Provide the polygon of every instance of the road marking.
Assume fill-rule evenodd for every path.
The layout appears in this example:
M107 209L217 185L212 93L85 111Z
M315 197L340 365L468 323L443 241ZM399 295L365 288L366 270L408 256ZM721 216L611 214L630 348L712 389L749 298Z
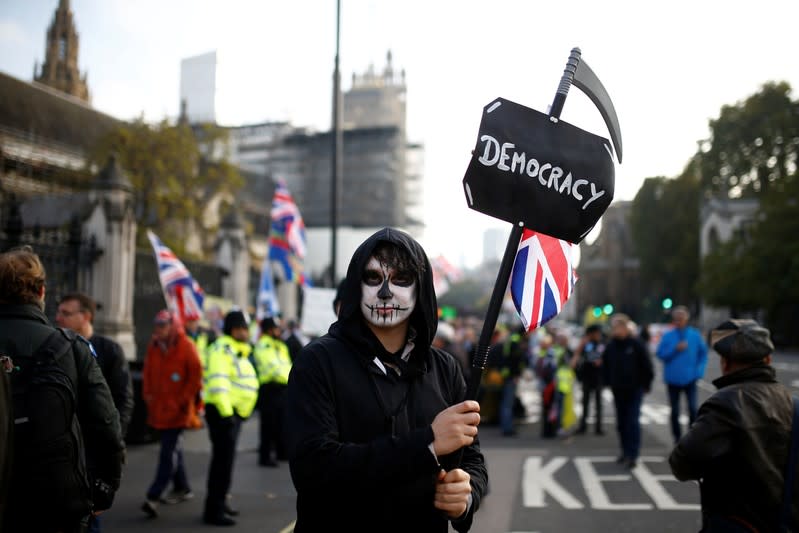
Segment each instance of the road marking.
M524 463L523 472L523 507L546 507L544 496L547 492L565 508L570 509L581 509L585 506L553 479L552 475L569 460L565 457L553 457L547 466L542 468L542 457L528 457Z
M296 521L292 521L289 525L282 529L279 533L293 533L295 524L296 524Z
M653 474L649 469L645 467L645 462L654 462L661 463L666 460L661 457L644 457L639 460L639 466L632 470L632 474L636 477L643 488L654 502L656 507L661 510L684 510L697 511L701 509L701 506L696 504L681 504L675 501L671 495L662 486L661 481L679 482L672 474Z
M651 510L653 506L647 503L612 503L609 498L602 485L602 482L621 481L628 481L632 478L629 474L611 475L599 475L594 468L593 463L606 463L615 462L615 459L611 457L576 457L574 462L592 509L603 510Z
M617 474L599 474L595 465L601 463L614 463L615 457L574 457L554 456L544 465L542 457L532 456L525 460L522 476L522 505L528 508L544 508L548 506L546 495L566 509L582 509L586 507L580 500L556 480L554 476L569 460L573 461L590 509L601 510L626 511L670 510L689 511L699 511L700 505L693 503L685 504L677 502L664 487L664 482L678 482L671 474L654 474L646 463L664 463L665 457L639 457L637 466L630 471ZM605 484L613 482L634 482L639 484L652 503L612 502L605 488Z

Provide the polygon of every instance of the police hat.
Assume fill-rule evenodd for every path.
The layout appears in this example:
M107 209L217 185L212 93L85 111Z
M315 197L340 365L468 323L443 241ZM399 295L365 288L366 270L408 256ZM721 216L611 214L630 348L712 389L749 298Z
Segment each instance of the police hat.
M233 328L248 328L248 324L245 316L243 312L238 310L234 310L227 313L224 319L223 328L223 333L227 335L231 335Z

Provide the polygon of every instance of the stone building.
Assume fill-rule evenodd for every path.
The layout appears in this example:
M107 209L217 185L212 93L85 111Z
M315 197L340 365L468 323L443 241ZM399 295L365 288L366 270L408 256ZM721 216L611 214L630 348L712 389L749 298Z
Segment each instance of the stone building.
M629 315L635 320L641 311L640 263L634 252L631 229L628 223L631 201L614 201L602 217L600 233L592 245L584 241L580 244L580 261L577 270L579 278L576 294L579 310L583 311L589 307L611 304L616 312L623 312Z
M700 212L700 262L721 244L730 240L737 235L747 232L749 227L754 221L759 208L759 202L757 198L741 198L737 199L721 198L710 198L702 204ZM700 325L706 331L730 317L730 309L713 307L701 302Z
M34 81L46 85L88 103L90 99L86 73L81 74L78 67L79 40L68 0L60 0L57 8L47 32L45 58L40 70L37 64L34 68Z

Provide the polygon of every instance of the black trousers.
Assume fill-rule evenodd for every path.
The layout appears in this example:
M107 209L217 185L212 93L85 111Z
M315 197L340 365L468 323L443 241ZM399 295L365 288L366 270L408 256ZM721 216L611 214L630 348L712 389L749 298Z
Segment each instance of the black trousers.
M583 410L580 428L584 430L587 426L587 420L589 413L589 409L591 398L593 395L595 406L595 430L600 432L602 424L602 396L603 384L601 378L596 378L592 380L584 380L582 384L582 404Z
M274 383L267 383L260 386L258 404L260 424L259 462L263 463L270 461L273 449L278 459L287 459L284 441L284 421L286 385Z
M204 512L205 517L217 517L222 515L226 498L232 482L232 473L235 460L236 447L242 420L235 413L232 417L222 418L214 405L206 405L205 414L212 447L207 483L207 493Z

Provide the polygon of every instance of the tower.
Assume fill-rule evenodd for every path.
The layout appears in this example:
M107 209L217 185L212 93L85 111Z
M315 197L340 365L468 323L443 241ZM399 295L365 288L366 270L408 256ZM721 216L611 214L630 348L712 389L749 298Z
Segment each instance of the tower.
M82 77L78 68L78 54L79 42L73 19L73 15L69 6L69 0L60 0L47 33L45 59L40 73L34 72L35 81L47 85L89 103L89 94L85 72Z

